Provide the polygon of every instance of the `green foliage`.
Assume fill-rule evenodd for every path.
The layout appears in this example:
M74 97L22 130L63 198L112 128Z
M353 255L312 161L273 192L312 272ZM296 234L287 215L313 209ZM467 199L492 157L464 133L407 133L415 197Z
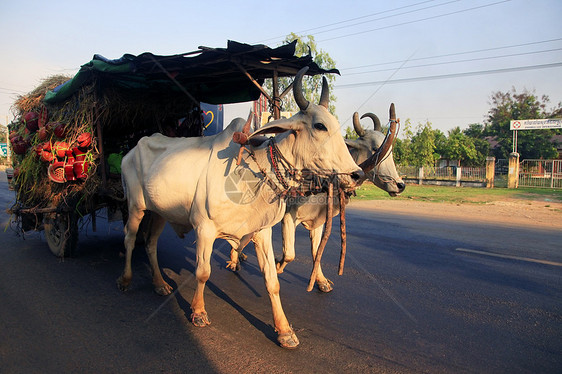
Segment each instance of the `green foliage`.
M319 48L313 36L312 35L304 36L300 36L294 33L292 33L287 36L282 44L286 44L291 42L297 40L295 55L299 57L310 54L317 65L324 69L331 69L336 67L335 61L330 57L328 53ZM309 101L317 103L319 102L322 86L322 76L318 75L313 77L305 76L302 84L304 95ZM336 97L334 94L333 85L336 79L333 74L326 74L325 77L327 78L330 89L330 100L329 109L331 113L335 115L335 107ZM282 99L281 108L282 111L298 111L299 109L294 100L293 95L289 94ZM292 82L294 78L284 77L279 77L279 93L282 93ZM264 87L268 92L272 92L273 86L271 78L265 80Z
M516 199L526 201L543 201L562 202L562 189L526 188L511 189L503 188L495 188L491 189L483 188L478 188L425 185L408 184L404 192L397 197L391 197L384 191L370 183L363 183L356 191L357 196L352 200L381 200L422 201L436 203L473 204L482 204L509 199Z
M480 166L484 164L488 153L488 144L484 139L474 138L469 136L458 127L456 127L448 132L448 138L444 139L439 152L441 156L450 160L458 160L463 166Z
M546 105L550 102L548 96L544 95L539 99L535 94L526 90L519 95L514 88L509 92L494 92L491 97L491 108L488 113L487 125L482 134L493 137L498 141L498 146L493 151L496 158L507 158L513 149L513 132L509 129L511 120L538 119L559 117L562 113L561 103L549 113L546 109ZM560 130L522 130L517 133L518 142L517 149L523 159L555 158L558 154L556 149L556 145L551 142L552 135L560 132Z
M356 139L359 137L353 128L348 126L345 130L345 138L348 139Z
M482 139L484 136L484 126L481 124L475 123L473 124L469 124L467 129L463 129L463 133L467 136L474 139Z
M401 130L402 138L398 138L394 144L393 151L395 162L400 165L407 165L419 167L422 166L433 166L436 160L439 156L435 153L436 147L436 140L440 132L439 130L432 130L430 121L423 124L419 123L414 134L410 120L411 119L407 119Z
M401 165L409 165L410 160L413 159L412 152L410 147L411 139L413 135L411 123L410 119L406 119L406 120L399 130L399 138L397 138L393 147L393 153L394 159L396 164Z
M433 166L435 161L440 157L451 160L457 160L461 166L483 166L487 156L492 155L499 159L506 159L512 151L513 132L509 129L511 120L523 119L562 118L562 102L548 112L546 108L549 101L548 96L544 95L539 99L536 95L527 91L519 94L513 88L509 93L496 92L492 94L490 108L486 125L476 123L470 124L462 131L458 126L449 131L447 137L440 130L433 130L429 122L423 125L419 123L415 134L408 119L401 131L401 139L397 139L394 148L394 154L395 162L400 165L423 166ZM562 133L561 129L555 130L523 130L518 132L518 151L523 159L542 159L556 158L558 154L555 143L551 141L553 135ZM491 149L488 139L493 139L498 142L498 147Z
M435 153L436 145L436 133L431 127L431 122L427 122L424 124L418 124L417 133L412 137L411 148L412 146L412 151L416 156L411 165L414 166L433 166L439 157L439 155Z

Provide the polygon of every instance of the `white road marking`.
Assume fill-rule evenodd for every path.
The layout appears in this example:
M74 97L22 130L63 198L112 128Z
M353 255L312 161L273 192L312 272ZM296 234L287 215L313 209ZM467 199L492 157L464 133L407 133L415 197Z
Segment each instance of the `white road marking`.
M455 250L459 252L473 253L492 257L496 257L516 260L536 263L549 265L562 267L562 263L551 261L523 257L508 255L501 254L489 252L475 250L462 248L456 248Z

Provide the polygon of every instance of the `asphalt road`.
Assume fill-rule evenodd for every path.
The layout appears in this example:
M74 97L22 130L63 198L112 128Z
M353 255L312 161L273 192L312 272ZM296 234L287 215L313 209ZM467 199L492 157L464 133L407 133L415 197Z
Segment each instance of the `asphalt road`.
M160 267L176 292L167 298L153 294L146 256L141 248L134 252L132 290L122 294L115 283L124 262L119 256L123 240L121 224L99 217L97 233L86 223L81 229L77 256L61 261L50 254L42 232L18 236L7 214L1 212L0 253L0 373L192 373L520 373L556 373L562 370L562 232L520 228L395 214L348 209L348 253L344 275L338 277L339 237L333 234L323 258L325 274L335 282L333 293L306 292L311 266L307 231L298 229L297 258L280 277L283 307L302 344L295 350L283 350L277 346L271 320L271 308L252 247L245 249L249 257L238 274L225 269L229 249L225 241L217 241L212 261L213 270L206 292L206 305L212 324L202 329L189 324L190 304L195 286L193 274L195 263L193 236L179 240L168 227L159 242ZM0 181L0 205L6 208L13 199L2 174ZM273 232L276 248L280 248L280 231Z

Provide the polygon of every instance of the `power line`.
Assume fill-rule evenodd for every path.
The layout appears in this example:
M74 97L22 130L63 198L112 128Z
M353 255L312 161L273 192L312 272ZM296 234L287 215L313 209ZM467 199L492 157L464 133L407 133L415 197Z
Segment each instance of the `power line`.
M444 17L474 10L478 9L482 9L488 7L511 1L512 0L503 0L492 3L474 7L451 12L433 16L426 17L421 19L399 23L395 23L391 25L363 31L342 35L326 39L320 40L319 42L329 41L351 36L353 36L381 30L405 25L409 25L415 23Z
M440 6L447 5L451 3L461 1L459 0L452 0L447 2L418 9L408 11L388 16L360 22L349 25L343 26L338 27L318 32L313 35L316 35L346 28L359 25L376 21L385 20L392 17L401 16L407 14L438 7ZM391 12L387 11L385 12L380 12L382 13ZM406 8L405 6L401 8ZM401 9L400 7L396 9Z
M2 93L17 94L21 94L25 93L24 91L20 90L13 89L9 88L0 87L0 91L6 91Z
M396 69L394 69L393 73L371 94L362 104L357 107L356 111L359 111L365 104L371 100L371 99L386 83L391 81L395 74L397 74L400 69L409 61L407 60L403 62L403 64ZM413 57L416 52L414 52L409 58ZM342 126L349 120L349 118L341 125Z
M496 74L539 69L552 68L562 66L562 62L538 65L524 66L519 67L498 69L479 71L467 72L448 74L430 76L406 78L400 79L381 81L377 81L338 85L334 86L335 89L344 88L351 88L376 85L385 84L391 84L415 82L431 80L446 79L482 75Z
M524 43L520 44L504 46L487 48L483 49L451 53L433 56L413 58L407 61L417 61L447 57L476 53L492 51L497 51L497 50L513 48L522 47L532 45L548 43L562 40L562 38L555 38L557 39L552 39L541 41ZM402 63L405 61L400 59L399 61L385 62L365 65L347 68L339 68L340 71L359 69L369 67Z
M436 1L434 0L428 0L410 5L400 7L384 11L373 13L363 16L353 18L325 25L307 29L296 32L296 34L300 34L315 30L321 29L327 27L349 22L374 16L383 14L399 10L407 8L412 7L426 3ZM280 40L286 36L278 36L259 41L258 43L262 43L267 41L276 40ZM354 25L348 25L349 27Z
M454 61L440 62L427 64L417 65L402 67L402 69L410 69L414 68L427 67L441 65L446 65L450 64L459 63L479 61L510 57L514 57L519 56L558 51L562 50L562 48L558 48L554 49L544 50L540 51L526 52L514 54L510 54L495 56L491 56L478 58L474 58ZM357 75L380 72L391 71L395 69L389 68L387 69L383 69L375 70L353 73L346 74L346 76Z

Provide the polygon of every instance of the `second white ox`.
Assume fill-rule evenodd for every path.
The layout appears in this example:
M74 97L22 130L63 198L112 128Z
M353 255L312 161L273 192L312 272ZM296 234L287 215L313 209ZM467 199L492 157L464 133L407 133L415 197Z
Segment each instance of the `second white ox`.
M382 127L379 119L375 114L369 113L364 114L361 118L368 117L374 122L374 130L365 130L361 126L357 111L353 116L353 126L359 138L352 140L345 139L346 144L355 162L364 168L369 169L365 177L393 197L404 191L405 186L396 169L393 157L392 146L397 134L395 109L392 103L389 113L391 125L385 137L382 131ZM288 200L287 209L282 221L283 250L281 259L277 263L277 273L282 273L287 265L295 259L295 235L296 227L301 223L309 232L312 257L314 262L320 242L324 225L326 223L327 197L326 192L312 196L300 197ZM326 278L320 265L316 274L315 282L320 291L329 292L333 290L333 282ZM231 259L228 263L229 268L236 271L239 267L239 258L246 258L243 254L237 252L234 247L231 251ZM333 217L340 213L340 200L337 192L333 202Z
M165 295L170 294L172 289L162 278L156 255L157 241L167 220L179 236L194 230L196 237L196 271L197 287L191 304L193 325L204 326L209 323L204 301L204 289L211 272L210 262L214 241L218 238L226 239L232 244L243 248L250 240L254 242L258 261L271 302L275 329L281 346L289 348L297 347L299 342L283 311L279 295L279 287L271 237L271 228L283 218L286 202L278 195L286 188L274 177L275 171L269 156L274 148L297 170L311 170L320 175L330 176L337 175L342 186L352 188L364 174L349 154L339 130L339 122L327 110L329 93L325 79L319 104L309 103L302 94L302 77L306 72L306 68L298 72L294 82L293 93L301 111L289 119L275 121L253 133L250 138L260 134L277 133L274 145L270 139L260 146L248 146L253 156L248 156L237 166L236 161L240 147L231 140L235 131L240 131L245 121L236 118L221 134L202 138L169 138L158 134L143 138L124 158L122 164L122 176L127 196L129 216L125 229L126 258L124 272L118 280L120 289L127 289L132 278L131 257L140 223L146 211L150 211L152 218L146 242L146 249L153 273L153 282L156 292ZM233 176L254 176L254 183L245 183L251 187L252 199L233 198L232 187Z
M398 130L393 125L386 136L382 133L382 126L377 116L371 113L364 114L361 118L368 117L374 121L374 130L364 130L360 124L357 111L353 117L354 128L359 138L345 141L355 162L366 168L373 169L366 173L365 177L393 197L404 191L405 186L396 169L391 148ZM309 232L312 257L314 262L321 239L323 228L326 221L326 194L322 194L293 200L289 200L286 213L282 221L283 255L277 265L278 273L282 273L286 265L295 259L295 235L296 227L301 223ZM326 278L319 265L315 281L320 291L325 292L332 291L333 282ZM333 210L334 217L340 213L340 200L338 194L335 194ZM396 121L393 103L390 110L390 121ZM368 158L373 162L367 162Z

